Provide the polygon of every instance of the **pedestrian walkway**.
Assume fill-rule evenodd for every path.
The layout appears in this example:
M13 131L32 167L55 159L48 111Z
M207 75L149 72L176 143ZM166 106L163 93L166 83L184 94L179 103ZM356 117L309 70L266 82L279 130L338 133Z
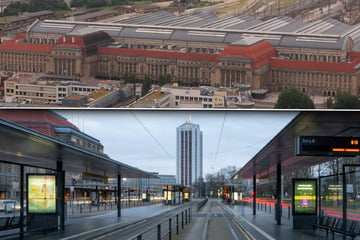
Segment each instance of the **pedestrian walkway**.
M30 240L52 240L56 239L67 240L75 239L77 240L86 239L91 236L95 236L113 229L126 226L132 224L143 221L147 218L170 211L179 206L177 205L173 205L155 204L157 205L152 205L137 207L122 209L121 213L121 217L117 218L117 209L99 212L94 211L85 215L80 213L76 214L68 214L65 224L65 231L41 232L26 233L23 239ZM8 240L19 239L18 234L11 237L2 238L2 235L10 233L7 231L0 231L0 238ZM15 233L19 231L19 229L15 229L11 232Z
M251 205L226 205L225 208L235 215L235 220L249 233L257 240L276 240L280 239L293 240L309 240L313 239L318 240L332 239L332 235L326 236L326 231L322 230L305 229L293 229L292 218L287 213L283 214L281 221L281 225L277 225L274 214L275 214L274 209L265 211L263 210L261 211L257 210L255 217L253 214L253 210ZM339 240L342 239L342 235L335 235L335 240Z

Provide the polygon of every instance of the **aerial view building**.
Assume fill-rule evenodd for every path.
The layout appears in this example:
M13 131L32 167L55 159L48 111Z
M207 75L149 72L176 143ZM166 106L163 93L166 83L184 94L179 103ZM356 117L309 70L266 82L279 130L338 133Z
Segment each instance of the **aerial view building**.
M352 26L330 18L308 23L285 16L274 17L268 20L259 20L252 16L240 15L220 19L211 14L196 12L179 16L163 11L157 11L110 23L69 21L59 20L36 20L30 25L25 33L18 34L13 39L0 43L0 70L7 72L27 72L69 77L82 81L93 78L121 79L127 76L134 76L139 82L147 76L156 84L160 76L170 76L171 81L184 86L239 87L248 84L253 91L279 91L293 86L307 94L327 97L335 96L340 92L347 92L353 95L359 95L360 43L360 24Z

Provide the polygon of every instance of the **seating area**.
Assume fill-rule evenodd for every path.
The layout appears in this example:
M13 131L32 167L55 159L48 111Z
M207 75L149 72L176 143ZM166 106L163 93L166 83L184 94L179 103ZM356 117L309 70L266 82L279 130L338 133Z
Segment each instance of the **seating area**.
M14 215L12 216L1 216L0 219L0 231L3 230L7 230L20 227L20 216L18 215ZM25 215L24 217L24 226L25 226L27 222L26 217Z
M326 236L328 236L329 232L332 233L334 240L335 233L340 234L344 234L352 239L357 238L355 237L360 236L360 224L358 221L352 220L348 220L346 226L346 230L344 233L343 229L343 225L344 223L342 218L329 216L317 216L315 223L313 225L313 230L320 229L326 230Z

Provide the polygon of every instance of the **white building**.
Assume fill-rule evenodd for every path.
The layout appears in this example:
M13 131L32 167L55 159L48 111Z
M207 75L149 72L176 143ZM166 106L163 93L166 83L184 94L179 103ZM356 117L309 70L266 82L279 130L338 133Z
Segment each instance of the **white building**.
M4 81L4 90L5 102L10 102L14 101L28 103L53 103L60 104L63 98L65 98L71 95L86 95L100 88L99 87L91 86L87 86L83 84L73 82L61 81L50 81L44 80L32 81L28 81L21 79L12 79Z
M190 186L198 182L200 177L202 177L203 173L203 135L200 129L199 125L191 123L190 118L188 121L177 128L177 172L176 176L178 184Z

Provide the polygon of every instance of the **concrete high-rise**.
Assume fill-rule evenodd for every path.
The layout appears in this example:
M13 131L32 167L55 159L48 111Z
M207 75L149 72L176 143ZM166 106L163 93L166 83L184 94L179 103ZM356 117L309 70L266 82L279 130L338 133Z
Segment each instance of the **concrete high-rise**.
M202 132L200 129L199 125L191 123L190 116L188 121L177 128L177 173L176 177L177 179L177 183L186 186L190 186L198 182L203 173L203 138Z

